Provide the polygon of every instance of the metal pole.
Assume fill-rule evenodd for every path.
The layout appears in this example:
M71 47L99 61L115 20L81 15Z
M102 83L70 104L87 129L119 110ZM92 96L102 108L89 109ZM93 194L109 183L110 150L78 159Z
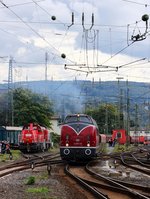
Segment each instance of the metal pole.
M45 56L45 81L47 81L47 65L48 57L48 53L46 51Z
M121 77L116 77L117 80L118 78L118 129L120 129L121 125L120 126L120 121L121 107L121 94L122 96L121 92L122 92L120 89L120 80L125 78Z
M105 122L106 133L108 136L108 107L106 102L106 109Z
M137 132L138 122L138 105L136 103L135 108L135 136L137 136ZM137 144L135 140L135 144L139 145L138 144L138 142L139 140L138 141L137 139ZM139 139L139 136L138 134L138 138Z
M128 79L126 83L127 83L127 138L129 137L129 133L130 123L130 118L129 109L130 105L129 96L129 92L128 83ZM127 139L127 147L129 144L129 140Z
M11 120L8 122L11 123L12 126L14 126L14 109L13 94L13 64L12 66L13 59L14 58L10 57L9 64L8 80L8 108L10 108L10 114L9 112L8 110L8 118L9 116L10 115L11 115Z

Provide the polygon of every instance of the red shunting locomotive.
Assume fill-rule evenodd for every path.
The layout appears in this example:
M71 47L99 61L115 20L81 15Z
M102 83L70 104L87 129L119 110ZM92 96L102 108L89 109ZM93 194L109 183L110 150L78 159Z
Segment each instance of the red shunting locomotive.
M71 114L73 115L68 115L65 119L61 127L61 131L60 150L61 159L70 161L83 160L87 160L91 159L96 156L100 145L99 144L99 133L97 125L94 119L91 117L87 115L83 114Z
M48 150L50 148L51 144L50 134L48 130L44 127L40 126L39 124L33 123L28 123L30 124L24 125L24 126L19 137L19 149L22 151L33 152Z

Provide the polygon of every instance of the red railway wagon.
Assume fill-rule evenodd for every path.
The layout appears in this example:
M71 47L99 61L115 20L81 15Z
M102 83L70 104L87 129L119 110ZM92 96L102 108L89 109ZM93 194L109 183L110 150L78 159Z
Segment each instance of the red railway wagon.
M99 141L100 143L100 140L98 128L96 123L94 119L91 117L87 115L83 114L71 114L73 115L69 115L65 118L64 122L61 127L60 154L62 159L65 160L71 161L82 160L88 160L96 156L100 146Z
M99 142L102 143L107 143L107 136L104 134L100 134L99 137L100 135Z
M114 129L116 130L112 130L112 140L116 139L116 141L120 144L124 144L128 141L130 141L130 136L127 136L126 131L125 129Z
M148 145L150 138L150 132L148 131L143 130L139 131L135 131L131 130L129 131L129 135L127 135L127 133L125 129L116 129L112 131L112 137L113 141L115 138L119 144L123 144L127 143L128 140L128 143L134 144L137 143L141 144L145 144L147 143Z
M19 136L19 149L22 151L32 152L33 151L41 151L48 150L50 148L51 144L50 134L48 130L44 127L43 127L38 124L34 123L30 123L26 125L25 124L22 130L20 135Z
M143 144L145 140L145 137L143 136L130 136L130 143L132 144L137 143L139 143Z

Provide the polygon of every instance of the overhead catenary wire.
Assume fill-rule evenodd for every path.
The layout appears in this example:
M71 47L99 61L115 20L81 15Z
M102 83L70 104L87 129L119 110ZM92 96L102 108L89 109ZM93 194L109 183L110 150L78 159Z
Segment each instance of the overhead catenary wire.
M123 48L116 53L112 55L111 56L110 58L104 61L101 65L97 64L97 66L101 66L105 63L106 63L111 59L126 49L134 43L135 42L140 40L132 40L130 44L129 44L128 40L127 42L128 45ZM89 70L88 54L87 51L88 53L88 44L87 46L88 43L86 39L86 49L85 47L86 51L86 56L87 64L86 62L88 71L90 73L94 72L94 71ZM118 66L120 67L116 67L116 71L118 71L119 68L124 66ZM82 26L83 24L84 20L83 16L85 15L82 15ZM99 71L101 70L98 71L96 70L95 72L101 72ZM83 27L84 32L85 30L85 28ZM79 70L77 69L72 69L75 70ZM88 29L87 33L89 31ZM137 26L137 21L136 24ZM126 38L128 39L128 37ZM68 69L70 69L69 67ZM103 70L102 71L103 73Z
M70 27L74 25L74 14L72 11L72 23L71 24L66 26L67 25L59 20L56 21L58 21L66 27L66 31L63 38L62 39L58 48L56 49L59 50L59 49L62 44L62 41L63 43L68 34L69 30ZM46 10L41 6L34 0L31 1L35 2L36 5L40 7L39 8L43 10L48 16L52 16L48 13L50 12L46 12L48 11ZM73 63L73 61L68 58L67 59L67 60ZM51 62L54 60L55 56L53 56L53 59L52 57Z
M36 2L38 1L32 0L33 2L34 3L48 15L48 16L52 17L52 15L50 15L50 13L45 9ZM59 22L65 26L65 24L63 22L59 21Z
M74 23L74 13L72 13L72 24L70 26L66 26L67 25L66 24L58 20L56 21L58 21L66 27L66 31L63 38L62 37L62 41L61 41L59 46L57 49L59 52L59 48L62 44L62 43L65 39L66 35L67 36L69 29ZM50 15L48 11L41 6L34 0L32 0L35 4L49 16L52 17L52 15ZM53 56L53 59L52 57L51 62L54 60L55 56ZM69 61L74 62L72 61L67 58Z
M33 4L35 2L27 2L25 3L21 3L10 5L9 6L9 7L13 7L26 5L29 4ZM36 2L42 2L46 0L44 0L37 0ZM4 7L0 7L0 9L4 9Z
M56 55L56 53L52 53L50 50L50 53L54 56L58 56L59 58L61 53L57 50L59 49L57 49L46 39L33 28L18 15L4 3L3 4L2 0L0 0L0 3L11 12L24 24L31 30L33 31L31 32L33 32L45 42L51 47L51 49L55 50L57 53ZM68 60L72 62L72 61L68 59Z
M1 1L3 0L0 0L0 3L5 7L11 12L19 19L21 19L19 20L23 23L31 30L39 37L43 40L49 45L51 46L49 47L51 47L57 51L58 50L54 48L56 47L54 47L42 36L34 29L26 22L18 15L5 4Z
M123 1L135 4L140 5L144 6L142 5L146 6L144 7L150 6L149 4L140 3L136 1L126 0L121 0Z
M109 69L107 70L99 70L91 71L89 66L90 65L86 66L83 67L88 69L88 71L83 70L79 69L75 68L77 69L75 69L68 67L66 66L68 65L65 65L65 69L67 69L79 71L87 73L87 74L95 72L105 72L109 71L108 72L112 71L116 71L117 72L120 67L124 67L123 66L115 67L114 65L113 69L114 67L114 70L108 68L111 68L113 67L111 66L104 67ZM134 43L134 40L133 42L122 49L113 55L108 59L101 64L99 65L98 63L97 68L101 67L111 59L115 56L117 55L124 50ZM144 59L145 61L145 58L141 58L143 59L140 59L140 61ZM125 63L124 66L126 65ZM93 68L95 68L94 66ZM129 66L129 63L128 64Z

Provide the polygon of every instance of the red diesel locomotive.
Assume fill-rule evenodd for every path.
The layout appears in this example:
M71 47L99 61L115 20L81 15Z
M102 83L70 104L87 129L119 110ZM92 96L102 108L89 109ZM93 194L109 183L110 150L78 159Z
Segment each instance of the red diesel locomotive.
M20 135L19 136L19 148L21 151L25 151L30 152L35 151L33 152L48 150L50 148L51 144L50 134L48 130L44 127L43 127L38 124L34 123L30 123L26 125L25 125L22 130Z
M90 116L83 114L71 114L73 115L69 115L65 118L64 122L61 127L60 154L62 159L65 160L71 161L82 160L88 160L94 157L96 157L98 150L100 146L99 144L99 140L100 140L98 128L96 123Z

